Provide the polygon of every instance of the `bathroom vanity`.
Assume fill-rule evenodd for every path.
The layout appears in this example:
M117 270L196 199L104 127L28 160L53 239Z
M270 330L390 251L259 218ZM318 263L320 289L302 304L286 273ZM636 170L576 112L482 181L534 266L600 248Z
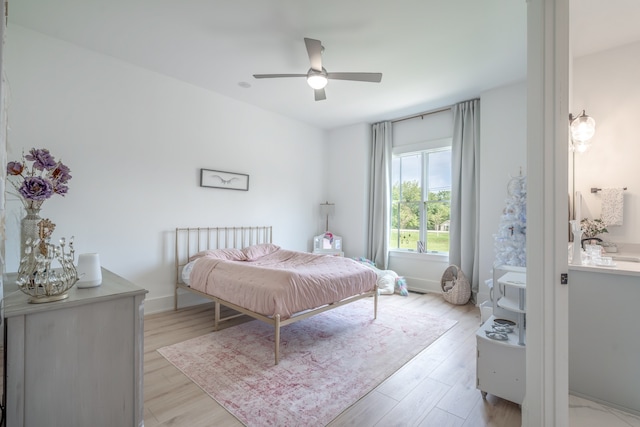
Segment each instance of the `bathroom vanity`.
M640 334L638 330L637 319L633 314L638 312L638 304L640 300L640 262L634 262L614 260L615 266L605 267L569 265L569 393L636 414L640 414Z

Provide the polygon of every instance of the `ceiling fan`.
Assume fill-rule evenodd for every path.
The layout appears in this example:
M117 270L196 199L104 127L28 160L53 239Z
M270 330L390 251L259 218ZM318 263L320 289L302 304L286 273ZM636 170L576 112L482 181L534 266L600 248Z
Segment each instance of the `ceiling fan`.
M379 83L382 77L382 73L350 72L327 72L322 65L322 54L324 48L319 40L304 38L305 43L311 66L306 74L253 74L254 78L258 79L265 78L302 77L307 77L307 83L314 89L315 101L326 100L325 88L329 79L358 81Z

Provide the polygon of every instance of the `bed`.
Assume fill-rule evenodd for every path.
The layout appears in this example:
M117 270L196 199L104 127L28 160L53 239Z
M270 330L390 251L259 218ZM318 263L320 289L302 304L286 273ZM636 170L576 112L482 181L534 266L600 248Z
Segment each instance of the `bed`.
M178 309L179 293L181 289L214 301L214 330L218 330L220 323L245 314L274 326L274 347L275 365L280 361L280 328L295 322L363 298L373 297L373 319L377 316L378 291L376 274L370 269L348 258L286 250L272 243L272 227L268 226L252 227L230 227L176 228L176 268L175 309ZM221 318L221 305L235 310L235 314Z

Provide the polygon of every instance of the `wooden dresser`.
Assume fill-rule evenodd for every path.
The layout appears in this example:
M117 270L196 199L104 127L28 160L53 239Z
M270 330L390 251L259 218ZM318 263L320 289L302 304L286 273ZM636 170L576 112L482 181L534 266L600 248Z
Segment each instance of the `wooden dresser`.
M16 274L8 274L5 279L4 304L5 361L3 402L5 407L7 426L47 426L72 427L95 426L143 426L143 314L146 290L107 270L102 268L102 284L98 287L79 289L74 286L69 292L69 297L62 301L38 304L28 303L28 297L15 286Z

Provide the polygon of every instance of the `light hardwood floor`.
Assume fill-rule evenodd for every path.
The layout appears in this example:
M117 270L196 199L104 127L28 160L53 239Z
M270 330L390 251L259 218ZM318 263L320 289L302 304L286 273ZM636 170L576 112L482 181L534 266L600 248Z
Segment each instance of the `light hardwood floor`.
M344 426L460 426L464 427L487 426L514 427L522 425L519 405L489 395L485 401L475 386L476 379L475 368L476 354L475 333L480 323L479 309L472 305L454 306L444 301L440 295L410 293L409 297L381 296L381 304L399 309L404 307L459 321L456 325L376 388L349 408L329 424L333 427ZM169 426L209 427L242 426L240 422L159 354L155 349L211 332L213 328L213 310L211 304L145 316L144 395L144 415L145 427ZM233 322L247 321L239 318Z

